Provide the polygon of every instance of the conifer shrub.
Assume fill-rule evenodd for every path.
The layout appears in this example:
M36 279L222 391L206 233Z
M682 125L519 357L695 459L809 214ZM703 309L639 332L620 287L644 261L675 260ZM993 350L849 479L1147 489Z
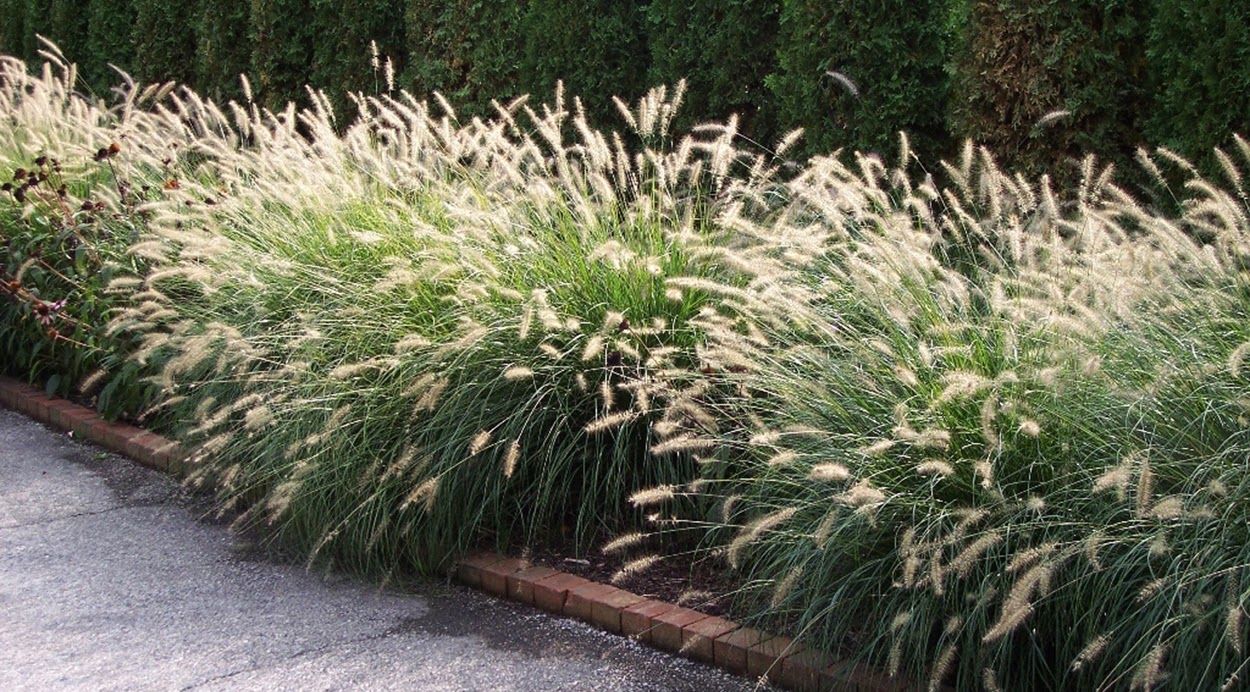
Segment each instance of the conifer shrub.
M737 113L743 120L743 131L761 143L771 144L776 134L774 124L775 115L771 96L765 86L765 77L775 70L778 23L782 3L777 0L652 0L646 8L646 32L650 50L649 83L654 84L674 84L685 78L687 87L681 125L690 125L696 120L722 120Z
M353 119L354 107L348 97L351 93L376 94L393 90L395 71L401 70L404 46L404 3L388 0L313 0L313 20L320 28L313 43L312 62L310 73L312 82L327 93L337 114L346 123Z
M1150 4L1131 0L1046 0L1024 3L978 0L971 3L960 54L954 59L955 93L952 110L955 135L984 143L1004 159L1033 173L1047 170L1071 180L1079 176L1078 164L1087 152L1124 165L1144 139L1139 133L1141 118L1148 108L1145 45Z
M87 31L86 44L83 57L75 57L83 66L81 73L87 84L99 94L106 94L110 88L117 83L119 76L109 65L114 65L123 70L131 70L134 59L133 29L136 16L133 0L89 0L81 6L87 15ZM71 50L66 54L72 57L75 52ZM63 45L62 52L68 50Z
M26 20L26 0L0 0L0 15L4 21L0 23L0 50L7 54L19 57L23 57Z
M318 39L316 22L311 21L313 7L310 0L252 0L249 19L251 44L250 71L255 99L266 108L279 111L289 103L307 103L306 87L309 83L314 45Z
M504 103L523 93L520 81L520 68L524 52L521 26L526 4L502 0L457 0L453 2L441 2L437 0L409 0L406 4L405 18L407 59L403 77L404 86L417 94L425 95L438 91L450 99L467 115L489 114L491 99Z
M166 2L162 0L133 0L135 19L132 36L134 48L133 76L145 82L158 82L173 81L189 84L194 80L197 42L195 32L197 2Z
M946 60L950 52L949 0L890 0L886 2L863 0L833 3L816 0L785 0L782 4L777 52L777 69L766 81L777 109L781 129L804 127L807 152L826 151L841 147L884 152L893 146L898 130L908 131L917 150L938 154L947 140L946 118L948 87Z
M613 95L631 102L648 89L647 78L648 51L645 27L645 4L632 0L621 2L614 0L532 0L527 3L523 18L520 45L524 46L520 66L522 93L551 93L560 81L570 93L579 95L592 120L602 122L615 117L616 110L610 100Z
M84 59L86 55L81 55L88 32L88 16L85 3L73 0L51 0L48 17L48 25L44 35L64 51L69 51L65 57L75 61Z
M216 100L243 99L240 76L251 70L250 23L251 12L249 3L237 2L202 2L194 18L195 28L195 86L205 95Z
M1146 45L1147 73L1152 93L1151 103L1144 115L1143 137L1151 143L1168 145L1182 155L1200 160L1210 172L1216 165L1210 154L1211 149L1221 144L1230 132L1250 133L1250 33L1244 29L1250 22L1250 6L1244 3L1230 3L1217 0L1156 0L1152 6L1148 40Z

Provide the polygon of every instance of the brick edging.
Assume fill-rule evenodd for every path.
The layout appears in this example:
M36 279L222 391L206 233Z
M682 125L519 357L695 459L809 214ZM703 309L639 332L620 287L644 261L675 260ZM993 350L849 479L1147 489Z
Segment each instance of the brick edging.
M896 692L915 689L909 682L851 662L841 661L797 644L787 637L777 636L687 608L637 595L622 589L496 553L475 553L458 562L454 575L463 584L560 615L576 618L601 629L749 677L766 677L770 684L802 692ZM141 464L181 478L186 472L186 455L178 443L133 425L106 421L90 408L48 395L34 386L0 375L0 403L45 424L68 431L72 435L133 459Z
M458 562L454 576L462 583L508 599L532 605L555 614L576 618L603 630L633 638L651 646L707 663L740 675L767 678L770 684L802 692L892 692L916 689L905 681L848 661L840 661L796 643L792 639L741 626L728 620L662 601L646 598L622 589L496 553L475 553Z
M39 389L9 377L0 376L0 404L26 415L42 423L67 431L76 438L94 443L109 450L129 457L143 465L180 477L186 474L185 460L186 456L178 443L139 427L123 423L107 421L90 408L62 399L49 396Z

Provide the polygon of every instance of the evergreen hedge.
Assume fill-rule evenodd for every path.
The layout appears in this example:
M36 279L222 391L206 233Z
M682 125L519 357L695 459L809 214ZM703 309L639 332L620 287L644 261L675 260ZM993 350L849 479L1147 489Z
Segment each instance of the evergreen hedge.
M845 147L865 150L892 151L897 143L897 131L907 130L915 144L931 152L947 138L944 114L948 88L945 66L949 47L949 0L850 0L834 3L817 0L784 0L781 16L777 71L767 79L784 130L801 126L807 129L806 147L809 152Z
M525 10L523 4L510 0L408 0L405 14L407 65L403 79L404 85L420 96L439 91L454 103L461 115L486 114L492 99L504 102L522 91L519 84L521 25Z
M984 143L1010 166L1060 175L1088 151L1115 162L1126 162L1137 147L1164 144L1210 168L1211 148L1250 128L1250 5L1219 0L645 0L276 0L165 2L148 0L0 0L0 51L34 60L41 32L77 63L86 86L101 93L118 81L110 62L146 81L177 79L218 100L242 97L238 74L247 73L260 104L277 109L290 100L306 103L304 85L311 82L331 94L342 121L351 117L346 92L379 93L386 76L372 65L370 41L395 64L397 85L422 96L438 89L464 117L489 113L491 102L530 92L538 100L549 100L558 79L584 100L592 120L619 127L610 96L634 99L652 85L687 78L688 90L679 128L738 112L743 133L766 147L794 126L807 130L802 153L826 152L838 147L892 153L899 129L909 131L914 147L930 156L948 155L964 137Z
M762 143L768 144L774 136L772 99L765 88L765 77L775 69L778 23L782 3L778 0L652 0L647 8L646 27L650 50L649 84L674 84L684 77L687 81L684 112L678 127L698 120L723 119L735 113L743 117L742 129Z
M1228 132L1250 133L1250 4L1213 0L1154 0L1146 53L1154 99L1143 129L1147 140L1168 145L1185 154L1210 161L1208 155L1213 147L1228 145Z
M84 10L84 3L80 0L52 0L49 7L48 26L45 35L62 49L67 59L74 61L83 59L80 53L88 34L88 14Z
M312 0L315 24L320 27L313 45L310 83L328 93L340 118L349 118L354 114L346 94L360 92L370 95L384 92L386 88L383 60L390 58L395 69L402 69L398 63L404 46L403 4L387 0ZM370 44L375 43L379 52L378 65L376 70Z
M145 82L162 82L172 80L188 84L194 81L195 73L196 47L194 30L195 4L188 2L169 2L165 0L133 0L135 15L133 31L134 58L133 73L136 78Z
M646 4L638 0L529 0L522 24L521 45L526 47L521 62L521 90L545 99L550 99L558 81L563 81L567 94L580 96L592 120L609 120L616 125L612 95L631 102L649 87L646 69L648 58L645 30Z
M23 53L23 38L25 34L25 0L0 0L0 15L3 19L0 23L0 52L21 57L26 57Z
M195 80L200 91L211 98L219 100L242 99L240 75L250 71L250 7L247 3L235 2L202 2L195 18L196 51L195 56Z
M305 87L309 83L314 41L316 37L316 24L310 20L312 9L311 0L251 0L250 33L252 46L250 75L255 96L259 103L268 108L281 110L289 101L304 105L307 101Z
M68 52L67 55L82 54L78 59L83 65L81 73L87 84L98 93L105 93L120 80L118 75L109 65L115 65L124 70L133 68L135 55L132 34L135 18L134 0L87 0L85 7L88 23L85 50ZM67 46L60 46L65 53Z
M1040 0L1024 3L995 0L973 0L963 51L955 62L958 77L954 105L954 125L959 136L975 139L1017 165L1033 171L1054 168L1056 164L1091 151L1113 160L1126 160L1140 141L1137 132L1140 115L1146 108L1144 45L1148 4L1137 0ZM1188 0L1168 0L1171 5Z

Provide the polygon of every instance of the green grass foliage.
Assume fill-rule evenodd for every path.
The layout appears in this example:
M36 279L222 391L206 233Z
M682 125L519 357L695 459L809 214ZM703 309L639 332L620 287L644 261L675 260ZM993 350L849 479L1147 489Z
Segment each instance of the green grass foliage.
M71 68L57 60L33 74L16 58L0 58L0 171L14 172L0 196L0 338L9 372L92 398L177 438L191 454L188 484L214 494L222 511L299 551L308 561L381 575L444 571L471 546L544 546L611 553L624 583L659 562L705 562L727 574L744 618L816 648L886 669L901 687L1011 689L1238 689L1250 664L1250 479L1250 318L1250 143L1238 137L1214 154L1222 179L1208 179L1172 150L1140 151L1137 164L1168 207L1138 201L1118 184L1115 169L1085 157L1071 186L1006 170L974 144L927 167L904 136L890 155L847 151L791 165L778 153L741 145L735 122L672 131L681 87L614 104L632 132L597 130L563 91L543 105L514 100L487 119L453 119L446 105L401 91L364 98L360 117L344 127L319 107L292 114L208 103L193 91L123 82L112 105L74 94Z

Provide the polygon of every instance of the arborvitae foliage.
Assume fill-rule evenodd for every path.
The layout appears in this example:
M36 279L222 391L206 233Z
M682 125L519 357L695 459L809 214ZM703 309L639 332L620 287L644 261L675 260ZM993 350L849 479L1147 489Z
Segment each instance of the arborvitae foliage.
M610 98L615 95L631 102L646 89L648 53L644 31L645 4L637 0L530 0L524 19L522 45L527 46L522 65L522 83L527 91L545 97L551 94L558 80L563 80L567 93L581 97L591 118L601 120L616 112Z
M487 113L492 98L503 102L520 92L518 67L522 56L520 26L525 6L513 0L408 0L405 14L407 63L403 78L404 86L420 96L439 90L465 115Z
M0 50L7 54L20 56L23 49L26 15L26 0L0 0L0 43Z
M80 58L84 77L91 88L102 93L118 83L120 77L108 65L115 65L124 70L129 70L133 67L134 50L132 35L135 17L135 8L132 0L90 0L86 4L88 27L87 42L84 56Z
M884 151L894 148L898 130L907 130L916 146L930 152L946 137L944 118L948 89L945 67L948 45L949 0L851 0L833 3L822 0L784 0L782 9L777 71L766 80L777 102L782 128L806 127L806 150L825 152L840 147Z
M313 45L311 82L330 96L340 122L351 117L353 110L346 95L351 92L362 92L368 96L386 91L383 63L387 57L396 62L400 60L404 41L404 3L393 0L312 0L316 25L321 28ZM376 69L370 43L375 41L380 54Z
M648 77L651 84L673 84L684 77L687 81L683 125L695 120L722 119L735 113L743 117L742 129L757 139L772 140L772 99L766 92L765 77L774 70L778 21L782 4L780 0L652 0L647 9L647 31L651 63Z
M43 33L60 48L68 60L78 62L86 59L85 46L88 30L88 21L87 4L79 0L51 0L49 9L47 29Z
M1149 70L1154 88L1154 97L1144 131L1151 142L1169 145L1185 155L1210 163L1208 157L1212 147L1228 145L1229 133L1250 134L1250 4L1217 0L1155 0L1147 50Z
M22 41L22 55L29 59L34 58L42 47L37 39L36 34L46 35L50 27L49 17L51 0L26 0L24 12L25 17Z
M972 5L963 52L957 60L958 88L954 118L958 133L984 144L1008 162L1035 171L1065 167L1068 159L1092 151L1112 160L1125 159L1139 142L1135 126L1145 105L1144 41L1148 3L1132 0L1041 0L1025 3L1000 0L975 0Z
M309 84L309 73L316 26L311 20L311 0L253 0L250 21L253 48L250 73L254 76L253 87L257 100L268 108L281 109L289 102L305 103L305 85Z
M134 74L137 79L146 82L162 82L173 80L183 83L189 83L193 80L196 45L194 32L195 2L168 2L164 0L134 0L135 18L133 37L135 51Z
M202 2L197 14L195 30L196 41L195 64L195 79L199 91L209 97L218 100L242 99L240 75L251 71L250 39L249 32L250 8L248 4L240 2Z

